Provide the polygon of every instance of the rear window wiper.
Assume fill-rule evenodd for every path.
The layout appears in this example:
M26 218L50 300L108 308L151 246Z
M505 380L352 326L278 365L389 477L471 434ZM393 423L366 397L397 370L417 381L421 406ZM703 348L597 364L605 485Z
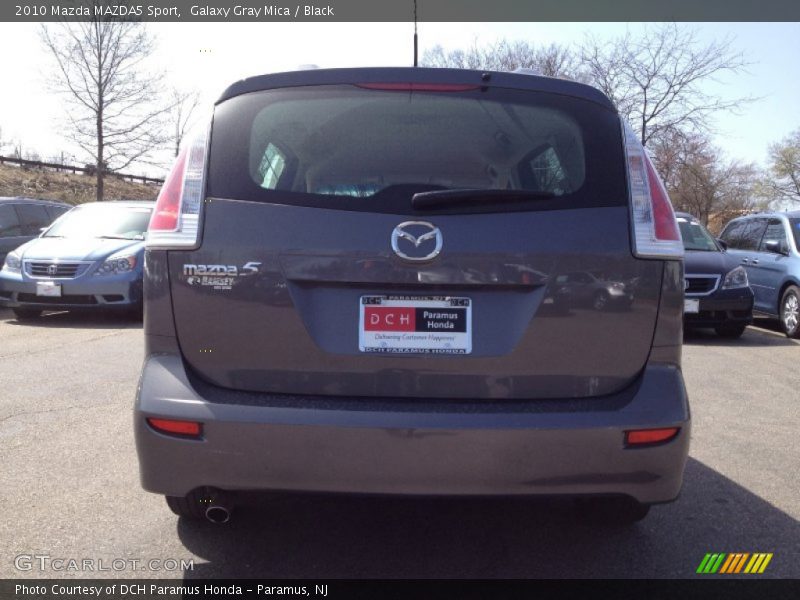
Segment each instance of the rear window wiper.
M421 210L437 208L452 205L475 205L514 202L521 202L532 200L555 198L556 194L546 191L495 189L452 189L448 190L440 190L415 193L411 200L412 208Z

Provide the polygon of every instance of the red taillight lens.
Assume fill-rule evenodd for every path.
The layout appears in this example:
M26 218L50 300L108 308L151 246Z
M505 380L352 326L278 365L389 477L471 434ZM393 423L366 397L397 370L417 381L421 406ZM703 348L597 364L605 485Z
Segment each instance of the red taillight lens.
M682 241L675 216L665 188L652 163L649 157L645 155L645 163L647 170L651 200L653 207L654 224L656 238L660 240L671 240Z
M480 89L481 86L469 84L447 84L425 83L399 82L387 82L385 83L369 83L355 84L359 87L369 89L389 91L426 91L449 92L469 91Z
M644 430L633 430L625 432L625 442L626 446L637 446L664 443L676 437L680 429L675 427L673 428L650 429Z
M153 418L147 418L147 423L154 429L162 433L198 437L202 434L202 427L201 423L190 421Z
M181 200L187 152L185 147L179 154L173 167L158 196L148 229L150 231L172 232L177 230L179 221Z
M205 190L205 171L209 128L204 128L196 133L178 155L174 166L161 189L149 226L146 242L146 247L171 248L187 248L196 247L199 241L200 232L199 228Z
M624 122L625 147L627 159L629 180L634 253L640 258L683 258L684 250L676 219L666 190L638 138L629 125Z

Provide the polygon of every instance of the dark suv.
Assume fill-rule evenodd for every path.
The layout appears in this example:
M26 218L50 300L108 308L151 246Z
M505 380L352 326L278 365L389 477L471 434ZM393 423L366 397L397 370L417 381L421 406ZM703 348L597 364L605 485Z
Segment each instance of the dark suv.
M684 320L686 328L714 328L718 335L729 338L738 338L743 334L748 324L752 323L754 295L749 285L747 273L736 258L728 253L724 248L693 215L680 212L676 214L685 250L685 285Z
M210 128L181 153L158 198L147 237L145 288L146 355L135 410L135 430L143 487L165 496L177 515L226 521L237 490L464 495L564 495L595 499L581 504L593 513L623 520L642 519L651 504L672 501L680 491L690 432L689 408L680 367L683 303L683 249L672 207L647 155L605 95L583 84L521 74L418 68L311 70L262 76L236 82L218 99ZM578 272L605 273L630 284L629 311L603 311L575 302L568 313L548 309L563 276Z

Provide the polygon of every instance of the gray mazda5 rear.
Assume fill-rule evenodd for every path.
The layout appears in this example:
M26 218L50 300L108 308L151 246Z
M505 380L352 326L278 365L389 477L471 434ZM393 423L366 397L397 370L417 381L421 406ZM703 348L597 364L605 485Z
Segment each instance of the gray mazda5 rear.
M682 244L668 197L644 150L603 93L582 84L521 74L419 68L310 70L251 78L232 85L217 102L211 125L183 151L161 192L149 228L145 266L145 359L135 410L136 437L143 488L164 495L176 514L226 521L237 490L273 490L422 495L560 495L595 499L582 505L619 520L642 519L650 505L677 498L691 436L689 409L680 366L683 299ZM625 293L625 304L554 301L570 289L556 283L578 271Z

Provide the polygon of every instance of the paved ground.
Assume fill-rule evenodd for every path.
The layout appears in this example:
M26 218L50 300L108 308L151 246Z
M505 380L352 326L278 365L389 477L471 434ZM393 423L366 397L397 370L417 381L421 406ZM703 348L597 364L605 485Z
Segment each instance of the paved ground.
M69 571L19 571L14 564L27 568L27 555L99 560L109 569L113 560L194 559L194 570L144 571L116 562L125 571L98 574L135 577L424 577L690 577L706 552L775 552L765 575L800 578L800 517L798 432L800 397L800 345L767 328L750 328L740 341L723 341L710 333L687 337L684 357L685 375L693 406L694 426L692 448L683 495L676 503L655 508L644 522L624 532L591 528L579 522L573 509L560 503L513 500L388 499L294 496L259 498L227 528L178 520L160 498L140 491L131 428L131 406L143 351L140 325L123 319L53 314L34 325L22 325L0 308L0 449L3 457L0 485L0 577L92 576Z

